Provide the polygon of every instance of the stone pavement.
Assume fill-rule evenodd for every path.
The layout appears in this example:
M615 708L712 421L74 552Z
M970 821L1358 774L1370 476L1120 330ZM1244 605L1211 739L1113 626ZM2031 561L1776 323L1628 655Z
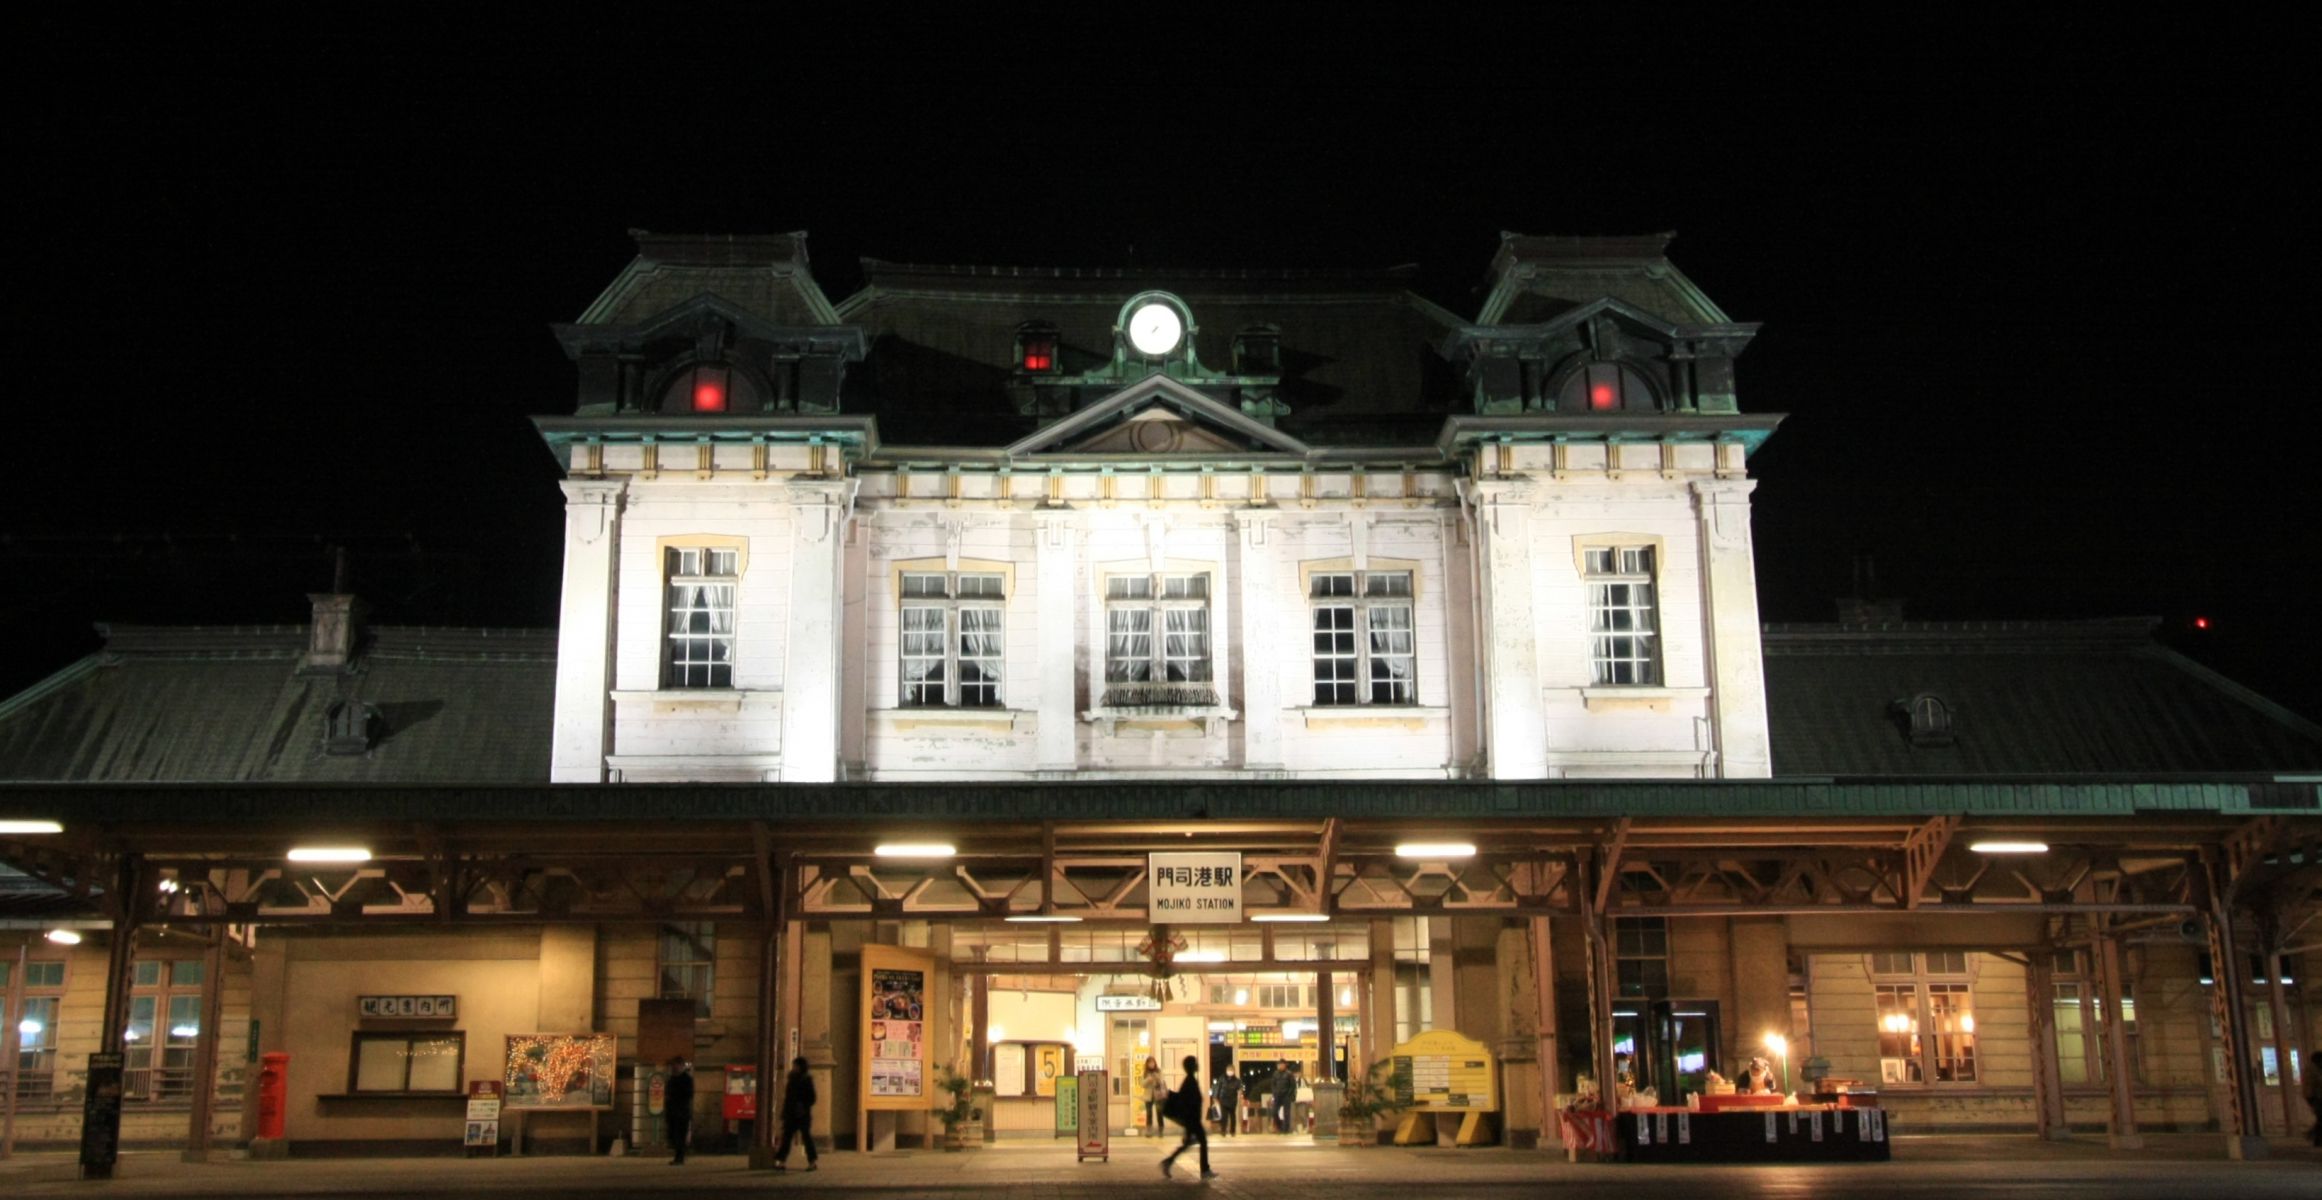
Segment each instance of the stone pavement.
M1987 1196L2179 1197L2229 1195L2235 1200L2322 1197L2322 1154L2300 1142L2276 1141L2265 1161L2230 1163L2215 1135L2149 1135L2146 1149L2114 1154L2099 1135L2061 1144L2007 1136L1898 1137L1893 1163L1820 1166L1640 1166L1565 1163L1560 1156L1494 1149L1346 1148L1291 1139L1215 1139L1211 1152L1220 1180L1201 1185L1188 1159L1172 1181L1155 1169L1161 1146L1141 1139L1116 1140L1112 1162L1075 1164L1069 1144L1013 1143L962 1153L826 1154L819 1172L751 1172L735 1157L703 1157L680 1168L647 1158L325 1159L257 1163L222 1153L206 1164L183 1165L175 1152L128 1153L111 1183L80 1183L70 1154L28 1154L0 1164L0 1196L230 1197L535 1195L560 1197L827 1192L853 1197L1104 1197L1108 1200L1204 1199L1498 1200L1545 1195L1631 1200L1639 1194L1827 1200L1842 1198L1974 1200Z

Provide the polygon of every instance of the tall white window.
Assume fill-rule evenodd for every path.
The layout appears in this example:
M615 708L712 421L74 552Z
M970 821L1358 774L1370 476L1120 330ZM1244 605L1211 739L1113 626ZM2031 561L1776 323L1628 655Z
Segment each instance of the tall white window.
M1870 955L1883 1084L1973 1083L1979 1080L1973 989L1968 976L1968 956L1963 952L1898 953Z
M674 688L726 688L732 686L735 599L739 554L735 548L685 547L668 549L665 563L668 603L664 686Z
M712 1014L712 1004L715 991L715 925L709 922L677 922L660 925L657 945L658 993L664 999L688 999L693 1000L697 1017L707 1020Z
M1660 682L1655 582L1655 552L1651 546L1587 547L1583 552L1584 576L1588 591L1593 682L1599 685L1655 685Z
M15 1087L18 1100L46 1100L54 1094L58 1055L58 1026L67 965L61 961L34 960L25 964L20 1000L14 1009L6 1013L7 1027L16 1031ZM18 989L11 986L15 962L0 962L0 1000Z
M201 987L205 963L197 958L165 961L147 959L134 964L128 1024L124 1034L124 1091L130 1096L156 1100L190 1096L194 1086L194 1053L201 1031Z
M1310 577L1313 639L1314 705L1415 704L1415 636L1411 572L1346 572L1317 572Z
M905 707L998 707L1001 703L1000 686L1003 672L1005 578L999 573L907 572L901 578L900 704Z
M1113 575L1106 579L1106 617L1107 635L1105 677L1108 684L1201 683L1211 682L1209 576L1201 573L1162 573L1149 575Z

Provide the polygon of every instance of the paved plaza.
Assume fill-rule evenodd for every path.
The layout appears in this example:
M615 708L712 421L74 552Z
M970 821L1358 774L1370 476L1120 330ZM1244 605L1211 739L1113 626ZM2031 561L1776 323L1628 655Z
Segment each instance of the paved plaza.
M174 1152L130 1153L111 1183L78 1182L70 1154L28 1154L0 1164L0 1194L11 1196L592 1196L828 1193L856 1197L1105 1197L1109 1200L1185 1197L1359 1200L1476 1200L1538 1196L1612 1198L1648 1195L1756 1198L1942 1197L1951 1200L1999 1196L2301 1198L2322 1197L2322 1155L2299 1142L2276 1141L2262 1162L2228 1162L2215 1135L2156 1135L2138 1152L2111 1152L2098 1135L2059 1145L2006 1136L1899 1138L1893 1163L1826 1166L1636 1166L1566 1163L1557 1156L1502 1150L1343 1148L1297 1141L1219 1139L1212 1147L1219 1180L1202 1185L1189 1168L1164 1181L1154 1142L1116 1140L1112 1162L1076 1164L1066 1145L1009 1144L963 1153L912 1151L872 1157L851 1153L826 1154L820 1172L752 1173L736 1157L704 1156L678 1169L648 1158L350 1159L257 1163L222 1154L209 1164L183 1165Z

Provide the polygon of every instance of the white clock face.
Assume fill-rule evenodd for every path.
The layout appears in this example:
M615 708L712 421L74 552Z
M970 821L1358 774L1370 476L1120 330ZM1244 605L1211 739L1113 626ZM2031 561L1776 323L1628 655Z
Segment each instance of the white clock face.
M1129 318L1127 329L1130 342L1141 353L1158 356L1176 348L1183 334L1183 323L1176 311L1168 305L1156 302L1140 306Z

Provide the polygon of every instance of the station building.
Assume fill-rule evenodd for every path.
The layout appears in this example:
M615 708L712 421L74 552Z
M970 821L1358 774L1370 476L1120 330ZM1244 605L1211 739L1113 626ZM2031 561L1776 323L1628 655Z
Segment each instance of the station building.
M833 304L810 273L803 237L638 237L638 257L559 338L577 370L576 411L536 421L568 501L561 617L555 632L375 628L351 594L321 594L304 629L110 629L106 649L0 706L0 819L0 853L0 924L22 947L5 970L19 1139L77 1137L89 1053L126 1055L127 1139L259 1137L245 1089L261 1053L289 1054L289 1153L458 1151L464 1085L503 1077L511 1037L608 1033L621 1063L600 1101L527 1117L533 1143L651 1139L630 1086L675 1038L704 1066L703 1123L728 1082L805 1055L823 1078L818 1128L841 1147L924 1142L945 1069L987 1088L985 1137L1050 1136L1057 1076L1102 1063L1117 1130L1146 1123L1133 1083L1145 1058L1249 1073L1299 1063L1314 1129L1331 1132L1334 1086L1425 1029L1456 1030L1498 1063L1497 1135L1518 1146L1555 1143L1553 1111L1617 1073L1672 1100L1784 1037L1798 1077L1877 1092L1900 1129L2218 1129L2240 1153L2295 1122L2322 866L2322 730L2159 646L2147 621L1926 624L1859 602L1828 624L1766 626L1757 613L1749 459L1780 421L1740 405L1734 368L1756 328L1730 318L1666 258L1666 238L1503 238L1473 315L1418 296L1408 272L1120 271L863 263L863 288ZM1165 908L1179 863L1231 865L1228 920ZM293 849L361 848L359 863L289 862Z

